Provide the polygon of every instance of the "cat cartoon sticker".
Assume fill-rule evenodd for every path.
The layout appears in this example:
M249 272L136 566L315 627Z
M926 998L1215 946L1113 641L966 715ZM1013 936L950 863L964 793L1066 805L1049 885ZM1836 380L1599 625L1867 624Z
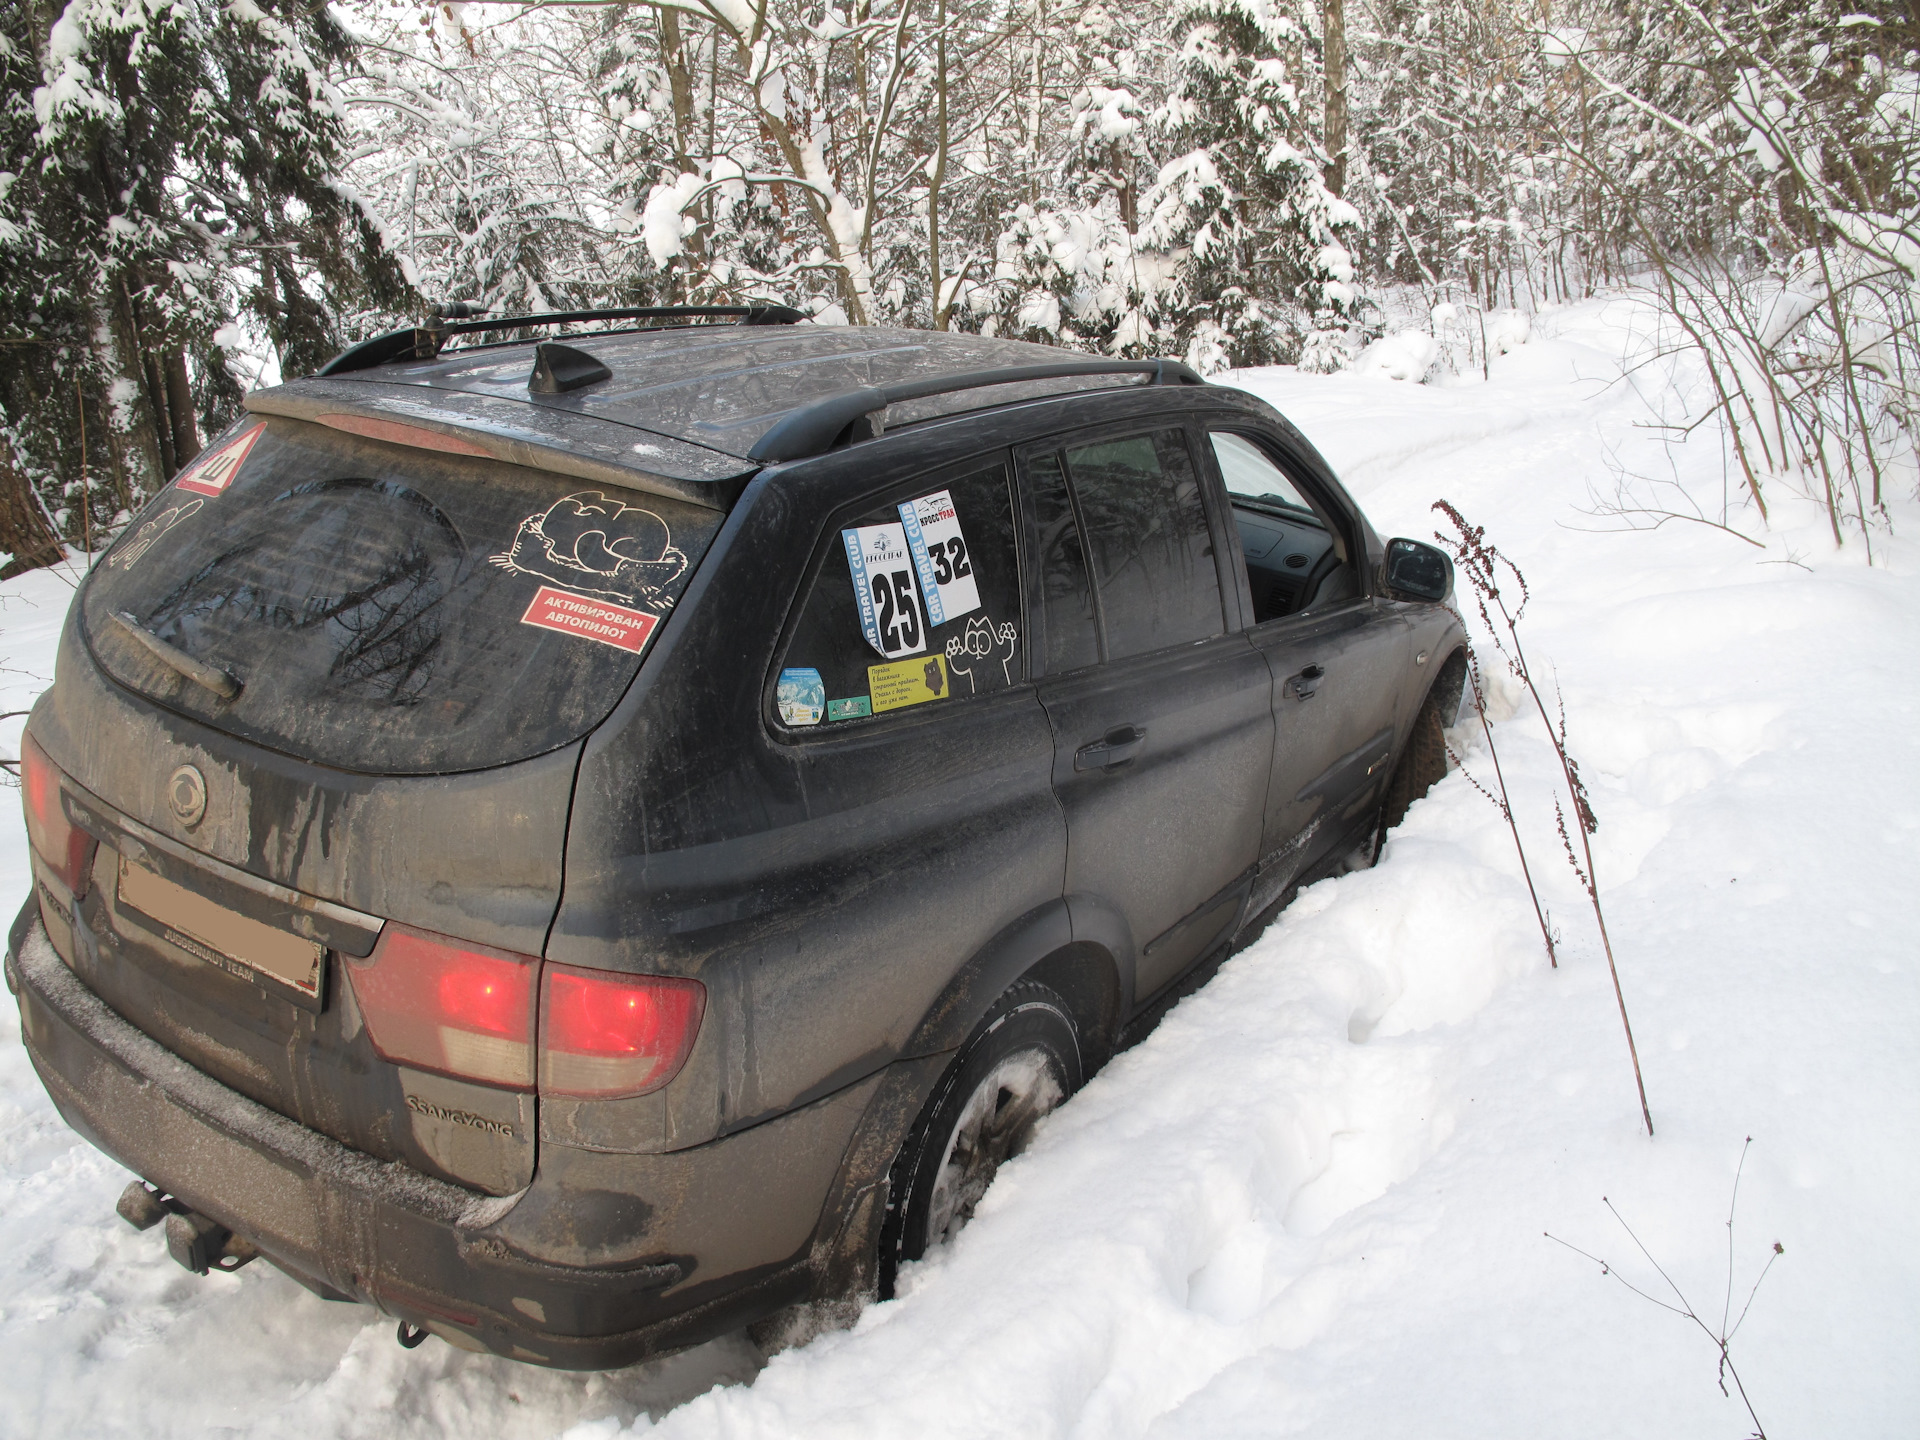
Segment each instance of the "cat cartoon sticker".
M949 670L955 677L966 676L970 693L979 693L983 683L989 681L992 667L998 665L1003 675L1003 683L1012 684L1011 666L1019 647L1018 632L1012 624L1004 622L996 627L989 617L977 616L969 619L964 634L949 637L945 647Z
M578 492L554 502L546 511L523 518L508 550L491 557L492 563L515 573L529 575L573 592L665 613L674 603L668 588L686 570L686 557L673 546L669 525L654 512L613 499L600 492Z

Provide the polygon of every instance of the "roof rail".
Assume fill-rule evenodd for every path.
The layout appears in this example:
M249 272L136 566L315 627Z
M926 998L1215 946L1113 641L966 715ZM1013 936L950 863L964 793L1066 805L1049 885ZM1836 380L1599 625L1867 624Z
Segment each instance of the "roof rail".
M437 308L424 326L382 334L348 348L316 373L326 376L367 369L396 360L433 360L452 336L593 321L629 319L734 319L737 324L749 326L791 324L810 317L804 312L770 302L739 306L682 306L605 308L489 318L466 318L483 312L467 304L457 303Z
M1203 378L1183 362L1164 360L1113 361L1087 360L986 370L859 389L829 396L789 413L765 433L748 452L748 458L766 465L815 456L844 444L880 435L884 428L884 412L890 405L958 391L1033 381L1111 375L1150 376L1149 384L1205 384ZM868 424L866 434L858 431L862 420Z

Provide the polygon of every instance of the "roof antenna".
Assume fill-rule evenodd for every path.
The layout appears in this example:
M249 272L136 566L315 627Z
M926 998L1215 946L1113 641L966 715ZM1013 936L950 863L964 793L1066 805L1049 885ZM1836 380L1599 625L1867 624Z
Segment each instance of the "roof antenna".
M534 365L528 381L528 390L534 394L558 394L573 391L611 378L612 371L597 358L581 350L554 342L542 342L536 348Z

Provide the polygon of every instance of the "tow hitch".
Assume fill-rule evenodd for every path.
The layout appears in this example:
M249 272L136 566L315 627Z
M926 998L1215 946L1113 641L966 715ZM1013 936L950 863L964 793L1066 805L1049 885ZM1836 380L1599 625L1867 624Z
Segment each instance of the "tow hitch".
M168 1252L177 1263L195 1274L206 1275L211 1269L232 1273L258 1257L259 1250L249 1241L144 1181L134 1181L125 1188L116 1205L116 1212L135 1229L143 1232L164 1221Z

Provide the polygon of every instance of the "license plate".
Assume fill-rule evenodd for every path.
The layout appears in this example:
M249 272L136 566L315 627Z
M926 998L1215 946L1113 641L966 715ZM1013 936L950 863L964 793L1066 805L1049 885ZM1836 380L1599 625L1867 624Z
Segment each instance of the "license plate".
M234 912L139 865L120 857L117 891L118 901L154 923L168 944L252 983L272 982L293 992L292 999L311 1008L319 1007L324 971L324 947L319 943Z

